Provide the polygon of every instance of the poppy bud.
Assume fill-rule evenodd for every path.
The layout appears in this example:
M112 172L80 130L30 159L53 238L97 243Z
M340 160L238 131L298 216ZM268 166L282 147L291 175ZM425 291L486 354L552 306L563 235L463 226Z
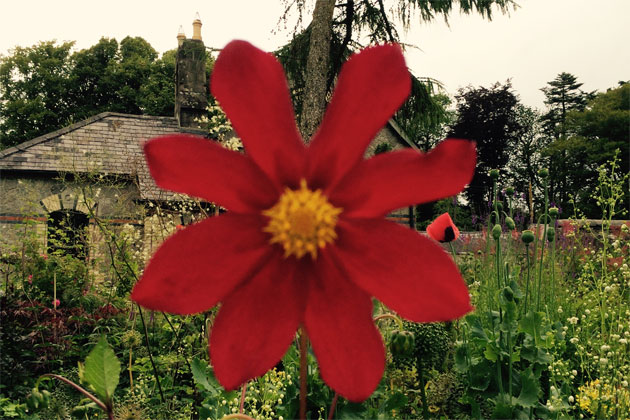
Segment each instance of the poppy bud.
M496 203L495 201L495 205L498 211L501 212L503 209L503 205L501 201L497 201Z
M489 172L490 177L495 180L499 178L499 170L497 169L491 169Z
M498 240L500 238L502 231L502 229L500 225L499 224L495 224L492 230L492 237L496 240Z
M557 217L559 213L559 209L556 207L552 207L548 209L548 213L551 217L555 218Z
M513 230L515 228L515 224L514 220L510 217L506 217L505 219L505 223L507 227L509 230Z
M515 191L513 187L509 186L505 188L505 191L506 195L511 196L509 197L513 196Z
M544 179L548 177L549 176L549 172L547 168L542 168L538 170L538 176Z
M415 337L413 333L409 331L401 331L397 330L392 333L390 341L390 350L394 356L398 356L402 357L409 356L412 354L415 347Z
M528 244L534 241L534 235L533 231L529 230L525 230L522 232L521 239L525 244Z
M549 242L553 242L555 238L555 231L554 229L551 229L547 230L547 239Z

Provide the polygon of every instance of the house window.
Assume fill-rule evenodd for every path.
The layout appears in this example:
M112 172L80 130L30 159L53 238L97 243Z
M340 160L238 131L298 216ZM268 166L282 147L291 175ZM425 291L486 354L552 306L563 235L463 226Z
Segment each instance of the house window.
M49 215L47 233L48 253L60 252L66 255L70 255L76 258L85 259L87 250L86 231L89 219L87 215L81 212L74 210L61 210L51 212Z

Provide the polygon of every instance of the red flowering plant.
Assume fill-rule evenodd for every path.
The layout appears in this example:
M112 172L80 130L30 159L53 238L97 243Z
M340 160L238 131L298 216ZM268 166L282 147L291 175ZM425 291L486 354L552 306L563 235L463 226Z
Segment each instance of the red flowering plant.
M351 57L340 73L336 89L318 131L307 148L296 127L288 86L281 65L274 57L242 41L232 41L216 59L210 86L243 142L246 155L227 150L212 141L185 135L167 136L148 141L143 147L151 174L160 187L215 202L230 211L188 226L168 238L153 256L132 293L132 299L147 308L185 315L199 313L221 303L210 337L210 354L216 377L225 388L232 389L275 366L287 350L301 325L310 339L324 382L353 402L364 400L373 392L382 377L385 360L384 342L372 319L372 295L404 317L417 322L443 321L459 317L471 310L468 291L454 263L438 246L414 231L383 219L393 209L454 195L469 182L475 169L475 143L463 140L447 140L426 155L410 149L382 154L368 160L362 159L367 146L409 94L410 77L398 45L375 46Z
M449 213L444 213L436 218L432 223L427 226L426 232L431 238L439 242L446 243L456 240L460 234L459 230L450 217Z

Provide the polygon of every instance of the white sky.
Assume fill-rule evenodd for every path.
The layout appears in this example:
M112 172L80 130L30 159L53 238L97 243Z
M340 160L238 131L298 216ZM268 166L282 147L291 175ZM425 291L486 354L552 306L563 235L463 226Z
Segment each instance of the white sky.
M450 18L450 28L440 20L429 24L415 24L406 36L406 42L416 44L421 50L408 49L406 54L408 64L416 76L428 76L441 81L450 95L466 85L485 86L511 78L516 91L526 105L544 108L541 88L563 71L575 74L585 90L605 90L616 85L618 81L630 79L630 0L518 0L521 7L507 16L496 14L490 23L477 15L461 16L457 12ZM0 8L0 54L6 54L15 46L30 46L40 41L55 39L59 41L74 40L78 49L87 48L95 44L102 36L113 37L120 41L127 35L144 37L159 53L176 47L177 28L182 24L187 36L192 36L191 22L198 11L203 22L202 35L207 46L221 47L232 39L245 39L264 49L271 50L287 42L290 33L278 27L278 20L283 10L282 2L265 0L123 0L92 1L86 0L2 0Z

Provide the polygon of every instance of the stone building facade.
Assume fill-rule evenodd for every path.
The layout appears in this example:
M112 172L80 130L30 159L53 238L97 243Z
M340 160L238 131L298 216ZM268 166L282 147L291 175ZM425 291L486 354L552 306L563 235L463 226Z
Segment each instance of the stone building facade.
M50 249L51 228L62 219L74 226L85 228L86 233L87 258L96 259L106 253L101 244L103 232L97 224L103 220L112 228L130 226L141 236L147 256L163 240L164 234L155 235L158 230L150 218L162 209L171 216L171 225L188 224L195 216L174 204L183 202L185 198L158 188L149 175L140 144L151 138L174 133L185 133L207 136L207 132L199 128L198 117L204 114L207 103L205 92L205 50L200 35L201 21L194 22L194 39L184 39L180 34L177 58L175 115L171 117L132 115L106 112L0 152L0 254L19 252L16 248L27 228L35 233L43 248ZM413 146L394 122L390 122L371 143L366 154L371 155L378 150L390 150ZM406 225L413 219L412 209L402 209L389 216L395 220Z

